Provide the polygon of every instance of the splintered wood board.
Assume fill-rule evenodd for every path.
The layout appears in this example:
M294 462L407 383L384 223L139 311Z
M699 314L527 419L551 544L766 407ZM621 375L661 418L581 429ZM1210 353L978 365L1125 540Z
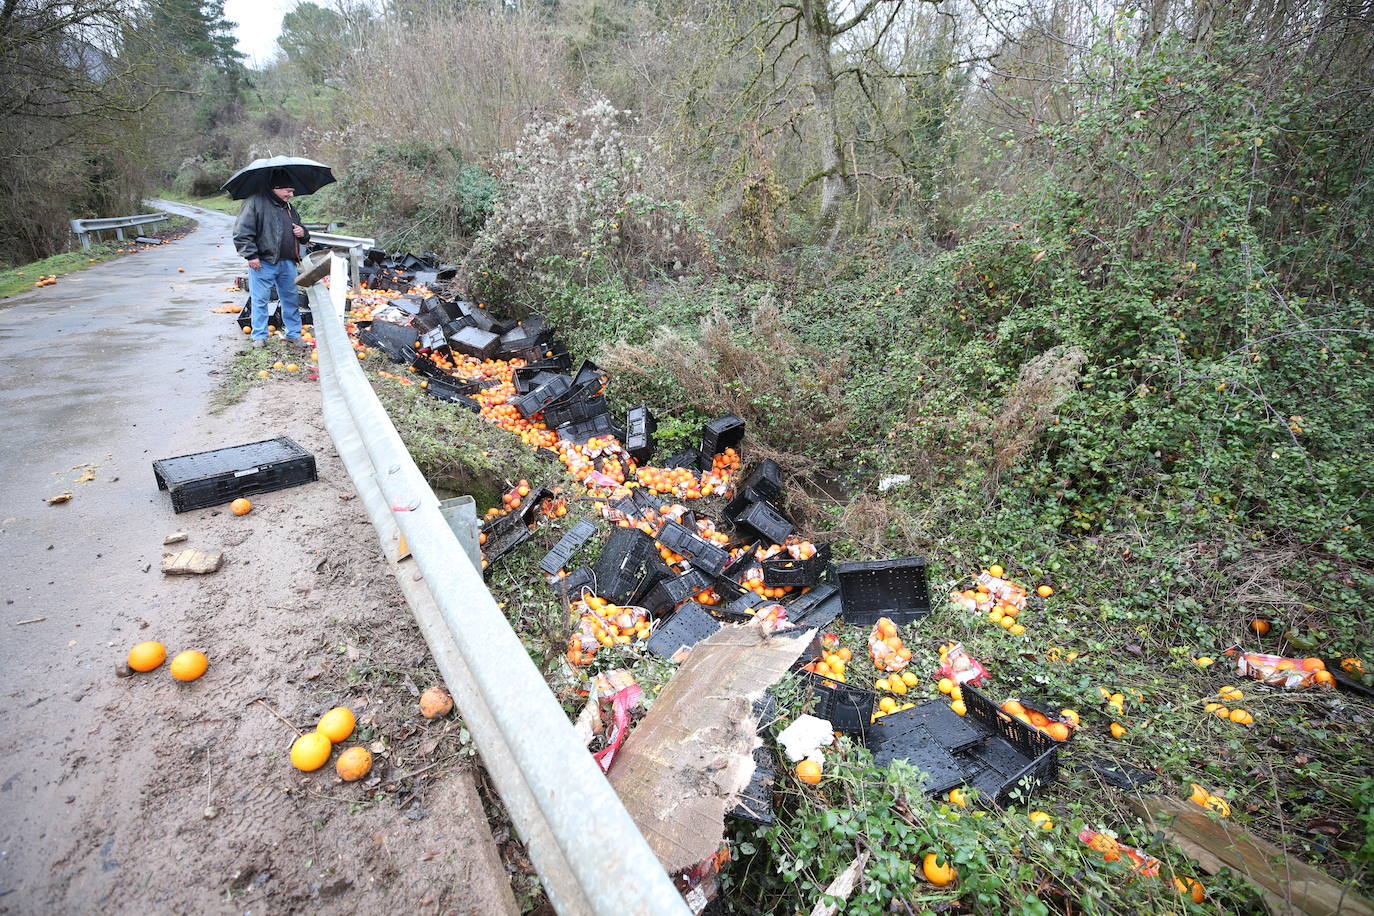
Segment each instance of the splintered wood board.
M188 549L172 554L164 554L161 570L165 575L185 575L214 573L220 569L223 563L223 552L209 552L193 549Z

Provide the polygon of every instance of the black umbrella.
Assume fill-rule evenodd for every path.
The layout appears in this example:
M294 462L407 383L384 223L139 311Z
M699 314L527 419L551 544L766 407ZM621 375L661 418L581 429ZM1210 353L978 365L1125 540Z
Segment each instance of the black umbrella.
M296 157L278 156L257 159L233 175L222 185L221 190L229 193L232 199L241 200L272 188L274 174L281 171L298 196L314 193L324 186L336 181L329 166L312 160Z

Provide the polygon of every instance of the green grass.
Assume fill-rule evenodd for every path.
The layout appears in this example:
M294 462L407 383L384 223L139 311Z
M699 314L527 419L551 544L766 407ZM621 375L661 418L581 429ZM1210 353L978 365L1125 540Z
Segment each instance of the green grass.
M276 337L270 338L266 347L257 349L247 346L247 336L244 335L244 348L231 358L220 385L211 396L211 413L218 413L242 401L253 388L273 380L293 379L298 381L306 379L314 367L309 354L294 349ZM301 367L295 371L273 368L278 362L288 365L293 363Z
M88 251L79 251L63 253L18 267L0 270L0 298L9 297L33 288L36 281L45 276L54 275L61 277L100 262L111 260L121 256L110 243L97 243Z

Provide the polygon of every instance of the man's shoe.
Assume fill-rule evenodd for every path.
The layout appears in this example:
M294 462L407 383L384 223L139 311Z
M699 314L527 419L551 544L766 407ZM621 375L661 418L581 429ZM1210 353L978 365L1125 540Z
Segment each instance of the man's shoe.
M310 344L301 337L289 337L285 339L289 345L300 350L310 350Z
M263 349L266 345L266 341L262 339L252 339L250 343L250 347L257 349Z

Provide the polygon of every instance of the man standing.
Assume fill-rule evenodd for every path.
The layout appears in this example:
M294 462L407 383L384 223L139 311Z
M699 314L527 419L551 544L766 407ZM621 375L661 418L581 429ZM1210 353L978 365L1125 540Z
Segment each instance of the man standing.
M246 198L234 226L234 242L237 252L247 261L251 299L251 347L264 348L268 333L268 314L271 287L275 286L280 303L285 334L289 344L307 350L308 344L301 338L302 328L296 283L297 269L302 244L309 241L309 234L302 224L298 213L289 203L296 192L284 171L273 174L270 189Z

